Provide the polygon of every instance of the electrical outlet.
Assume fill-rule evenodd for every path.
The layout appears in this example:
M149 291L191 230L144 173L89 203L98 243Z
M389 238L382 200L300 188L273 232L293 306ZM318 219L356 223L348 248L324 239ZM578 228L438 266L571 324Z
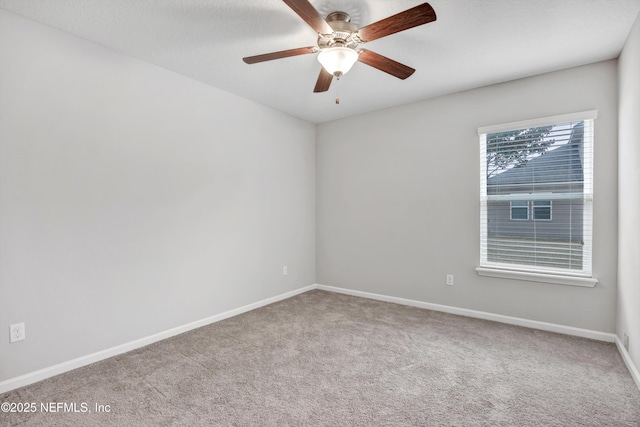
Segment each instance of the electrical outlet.
M282 271L283 276L287 276L288 274L288 268L287 266L283 266Z
M623 344L628 353L629 350L629 338L628 334L624 333L623 338Z
M453 286L454 284L454 276L451 274L447 274L446 277L446 285L449 286Z
M25 332L25 324L23 323L20 323L16 324L11 324L9 330L10 328L10 343L13 343L19 341L25 340L26 337Z

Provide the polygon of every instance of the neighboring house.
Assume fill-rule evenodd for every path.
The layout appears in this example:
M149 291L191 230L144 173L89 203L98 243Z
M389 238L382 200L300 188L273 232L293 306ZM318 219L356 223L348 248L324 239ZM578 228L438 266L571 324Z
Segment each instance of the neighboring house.
M525 165L509 169L487 179L487 195L505 195L503 200L489 202L487 208L489 238L532 238L577 243L583 241L583 208L584 202L581 196L583 188L583 155L584 123L580 122L573 127L566 143L556 148L549 149L543 154L529 160Z

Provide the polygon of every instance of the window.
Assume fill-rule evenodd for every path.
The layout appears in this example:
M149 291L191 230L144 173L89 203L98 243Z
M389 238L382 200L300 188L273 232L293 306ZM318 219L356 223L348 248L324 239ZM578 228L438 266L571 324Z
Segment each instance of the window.
M545 200L523 201L510 201L510 220L515 221L529 220L530 219L536 221L540 220L544 221L548 221L552 220L552 216L551 212L552 204L552 200ZM531 205L533 213L531 219L529 216L529 206Z
M535 200L531 202L533 206L533 220L548 221L552 220L551 208L552 209L552 200Z
M479 128L481 159L481 232L480 269L491 269L548 275L591 276L593 166L593 130L596 111L591 111L522 122Z
M511 216L510 220L529 220L529 203L526 201L510 201Z

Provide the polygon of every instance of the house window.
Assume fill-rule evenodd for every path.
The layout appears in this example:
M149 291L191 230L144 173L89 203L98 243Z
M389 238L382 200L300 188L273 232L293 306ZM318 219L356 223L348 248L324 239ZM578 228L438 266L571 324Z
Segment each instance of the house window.
M544 200L524 201L518 200L510 202L510 220L515 221L529 220L529 219L537 221L537 220L548 221L552 220L552 213L551 215L552 204L552 200ZM530 205L533 213L531 219L529 216Z
M513 220L529 220L529 201L510 201L510 210L511 214L510 219Z
M593 129L596 112L592 111L521 122L479 128L481 159L481 229L480 268L514 271L516 272L591 277L593 169Z
M533 216L533 220L546 221L552 221L552 200L534 200L532 202Z

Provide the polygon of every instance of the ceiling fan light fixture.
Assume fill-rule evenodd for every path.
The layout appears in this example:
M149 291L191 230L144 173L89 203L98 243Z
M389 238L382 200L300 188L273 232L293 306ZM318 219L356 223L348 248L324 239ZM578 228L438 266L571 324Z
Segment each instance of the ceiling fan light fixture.
M345 47L332 47L321 50L318 56L318 60L327 72L337 77L339 77L347 73L358 59L358 53L353 49Z

